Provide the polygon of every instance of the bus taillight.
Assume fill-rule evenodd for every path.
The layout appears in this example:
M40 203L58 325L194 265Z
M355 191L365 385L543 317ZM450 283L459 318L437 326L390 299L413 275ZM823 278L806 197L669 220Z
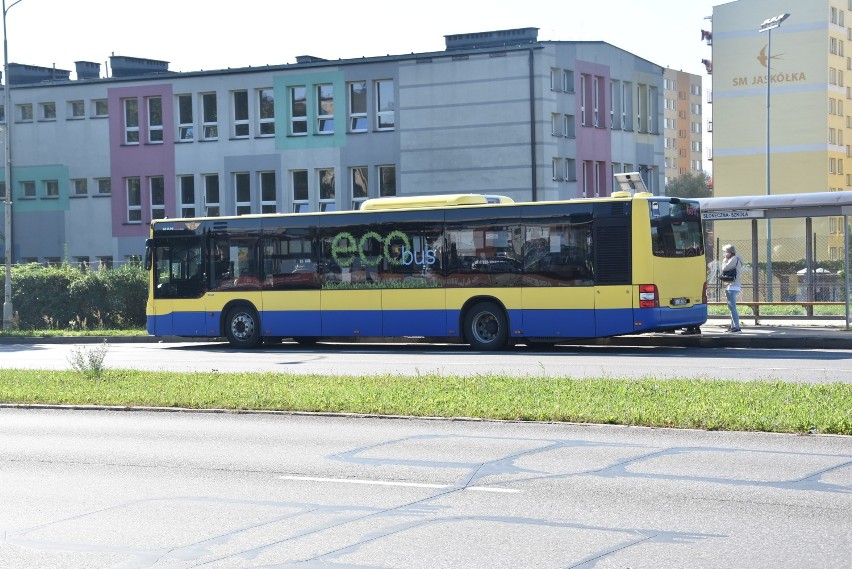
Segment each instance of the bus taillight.
M708 301L707 292L707 282L705 281L703 286L702 297L702 303L706 305Z
M659 299L657 287L653 284L641 284L639 287L639 308L655 308L659 307Z

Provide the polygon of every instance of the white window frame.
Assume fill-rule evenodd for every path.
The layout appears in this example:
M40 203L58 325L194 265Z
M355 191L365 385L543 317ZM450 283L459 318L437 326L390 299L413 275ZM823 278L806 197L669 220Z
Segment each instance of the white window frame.
M202 140L218 140L218 98L215 92L200 93L199 96L202 110L201 114L202 118Z
M55 102L48 102L40 103L39 106L40 115L39 120L44 121L56 121L56 106Z
M350 187L351 205L354 210L360 209L361 204L369 198L370 191L369 187L368 166L359 166L350 168L350 176L349 174ZM363 195L356 195L356 188L363 188Z
M96 183L97 181L98 191L97 195L102 196L107 196L111 195L111 178L95 178Z
M334 168L320 168L316 170L316 180L318 191L318 199L319 211L336 211L336 178Z
M316 134L321 135L330 135L334 134L334 84L321 84L316 86L315 92L316 98Z
M235 207L235 211L236 215L248 215L252 213L251 184L250 172L235 172L233 175L233 180Z
M289 134L292 136L307 136L308 132L307 119L308 112L307 107L308 102L307 97L307 87L304 85L294 85L289 87L288 91L289 95L290 123L290 130Z
M162 98L159 96L146 97L146 104L148 117L148 142L154 144L161 144L164 142L163 123L163 113ZM158 104L160 109L155 109Z
M157 219L164 219L166 215L165 184L165 180L163 176L153 176L148 178L149 190L150 211L152 220Z
M310 199L310 180L307 170L293 170L289 172L292 185L292 200L293 212L298 213L311 212ZM297 195L297 191L301 192L303 188L305 195Z
M59 180L43 180L44 194L44 198L55 199L59 198Z
M88 195L88 186L86 177L81 179L72 179L71 181L74 191L73 196L84 196Z
M122 105L124 121L124 145L140 145L139 113L138 104L138 99L134 97L122 99Z
M193 96L190 94L179 94L177 98L178 128L178 141L183 142L194 141L194 121ZM186 106L188 103L188 109Z
M29 199L36 199L36 186L35 181L29 180L25 180L20 182L21 191L20 195L24 198Z
M369 127L369 121L367 113L368 97L366 81L357 81L349 83L347 87L348 99L349 123L349 132L356 133L367 132ZM357 88L362 89L362 94L355 93Z
M77 120L78 119L85 119L85 102L82 100L73 100L68 102L68 118Z
M258 135L261 137L271 137L275 135L275 118L274 91L272 87L257 89L258 117Z
M236 90L231 93L232 110L233 138L238 139L250 138L250 122L249 99L247 90Z
M139 177L127 177L125 181L127 211L126 222L129 224L142 224L142 208L141 185L141 181Z
M108 117L108 99L93 99L91 102L91 108L92 116L96 118L103 118Z
M258 174L258 185L260 197L261 209L261 213L278 213L278 202L277 177L275 171L260 171ZM272 193L271 200L268 192L270 189Z
M377 173L378 197L393 197L397 195L398 189L398 185L396 167L395 165L379 165L376 167ZM393 181L393 188L389 187L386 181L390 177Z
M202 174L203 186L204 212L204 216L211 217L215 217L221 215L221 187L218 174Z
M197 196L195 186L195 175L180 175L178 178L178 183L180 199L181 217L195 217L197 212L196 207L196 202ZM188 193L191 200L186 200Z
M395 87L393 79L377 80L375 84L376 118L376 129L379 131L391 131L395 129L395 95L394 91ZM389 87L391 95L391 100L387 101L386 95Z

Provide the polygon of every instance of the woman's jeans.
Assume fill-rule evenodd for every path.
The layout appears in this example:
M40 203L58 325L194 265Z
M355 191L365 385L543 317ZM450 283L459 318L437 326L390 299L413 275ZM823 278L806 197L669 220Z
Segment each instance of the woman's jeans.
M740 323L736 305L736 299L739 291L727 290L724 292L726 293L727 303L731 316L731 322L732 328L740 328Z

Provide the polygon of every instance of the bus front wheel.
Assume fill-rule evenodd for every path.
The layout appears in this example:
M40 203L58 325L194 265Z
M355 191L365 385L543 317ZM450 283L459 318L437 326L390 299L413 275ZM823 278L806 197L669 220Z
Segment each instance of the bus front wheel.
M482 302L472 307L465 316L465 332L468 343L477 350L495 351L504 349L508 343L508 324L506 316L501 307L491 302Z
M236 306L228 311L225 324L225 334L230 344L235 347L245 349L255 348L261 343L262 339L260 331L260 323L258 314L255 310L247 306Z

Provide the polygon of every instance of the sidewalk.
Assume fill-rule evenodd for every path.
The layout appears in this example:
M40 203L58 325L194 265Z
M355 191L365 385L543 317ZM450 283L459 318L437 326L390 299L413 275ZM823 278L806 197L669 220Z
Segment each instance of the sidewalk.
M729 322L727 318L712 318L701 328L701 335L689 335L653 333L634 336L623 336L599 340L596 342L603 345L648 346L697 347L725 347L771 349L852 349L852 329L846 330L845 320L771 320L761 319L761 325L749 324L754 320L746 317L741 319L741 333L727 333Z

